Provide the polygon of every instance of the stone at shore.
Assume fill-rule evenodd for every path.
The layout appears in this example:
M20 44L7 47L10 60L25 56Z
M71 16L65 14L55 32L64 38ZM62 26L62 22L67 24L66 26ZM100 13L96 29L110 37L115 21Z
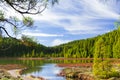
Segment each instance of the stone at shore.
M40 77L35 77L31 75L32 76L21 76L19 73L20 70L15 69L17 70L9 70L9 71L1 69L0 72L0 80L46 80L44 78Z
M73 79L78 80L95 80L93 76L91 74L91 68L66 68L64 69L60 72L61 73L57 75L60 76L64 76L64 77ZM86 72L87 72L87 73L86 74ZM69 79L68 78L68 80L69 80Z
M10 75L6 70L0 70L0 80L22 80L22 78L20 77L16 77L16 78L12 76L11 77L11 73Z
M28 69L26 67L21 65L15 64L8 64L6 65L0 65L0 80L45 80L45 79L41 77L27 76L23 76L20 74L24 71L22 70Z
M93 75L92 73L92 69L90 67L88 68L87 68L83 67L85 68L81 67L76 67L72 68L73 67L69 68L65 68L57 75L60 76L66 77L66 80L120 80L120 77L112 77L108 79L102 79L98 77Z

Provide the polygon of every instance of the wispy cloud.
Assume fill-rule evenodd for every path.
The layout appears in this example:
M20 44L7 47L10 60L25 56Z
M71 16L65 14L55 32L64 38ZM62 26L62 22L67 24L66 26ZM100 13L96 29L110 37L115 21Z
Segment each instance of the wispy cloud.
M40 33L28 32L24 32L21 34L29 36L42 37L62 37L63 35L56 34L52 34Z
M86 14L90 16L93 16L95 18L99 18L97 19L102 18L108 18L117 19L119 15L118 13L113 10L112 9L116 7L116 8L119 6L115 6L109 5L113 2L113 0L109 0L109 2L112 2L110 3L108 3L103 0L92 0L92 2L89 0L81 0L80 2L83 4L84 8L85 15ZM114 2L117 1L115 0L114 0ZM117 3L114 3L114 5L115 4Z
M49 43L49 45L56 45L67 42L73 39L74 36L74 41L76 39L82 38L82 36L88 37L90 35L95 35L100 34L113 30L114 22L119 19L120 13L120 0L59 0L59 4L52 7L48 6L48 7L44 12L39 15L29 15L31 17L38 23L34 25L38 26L37 27L31 31L27 30L29 29L23 30L22 34L31 36L42 37L41 39L44 37L47 41L43 42L46 44ZM13 15L14 17L15 15L19 18L22 19L21 15L18 15L18 13L15 13L12 9L8 8L7 12L9 12L9 13L5 15L9 16ZM56 39L56 37L61 37L61 39ZM28 16L28 15L24 15L27 16ZM116 2L117 1L119 2ZM62 30L59 30L60 29Z
M120 9L118 8L120 4L118 2L118 4L112 2L116 1L117 0L112 1L114 0L109 0L109 2L102 2L105 0L60 0L60 1L59 5L56 5L55 8L47 10L42 14L44 15L37 17L39 16L34 16L33 18L39 21L46 21L46 23L48 23L56 25L56 27L58 26L63 28L69 32L72 33L76 31L77 34L80 31L84 31L84 33L88 33L88 31L90 32L94 31L93 32L97 30L98 31L104 29L104 26L106 26L106 24L112 24L107 22L109 21L106 21L110 19L115 20L117 20L119 16L120 16L118 11L113 9ZM102 23L97 20L101 20L103 21ZM68 20L68 22L66 22L63 20ZM117 4L116 5L113 6L113 4ZM64 21L65 22L60 22L63 21ZM114 22L113 23L114 25Z
M65 40L59 39L55 39L54 41L53 39L52 46L56 46L64 43L70 42L72 40Z
M57 28L58 26L63 28L71 33L77 31L75 32L79 31L83 31L84 29L84 32L88 32L89 29L92 33L93 29L94 31L99 29L103 29L102 25L103 26L107 26L105 25L108 24L108 23L104 21L104 24L97 21L96 20L102 19L106 20L104 19L111 19L115 20L118 19L120 10L119 6L120 4L120 0L116 5L116 0L110 0L106 2L103 1L105 0L60 0L59 5L56 5L53 7L52 8L48 7L49 8L42 13L43 14L37 15L29 15L36 21L45 22L47 23L56 25ZM10 8L5 8L12 14L7 14L8 16L12 15L16 15L19 18L21 18L21 16L18 16L18 14ZM69 22L60 22L63 20L69 20ZM26 16L28 16L27 14Z

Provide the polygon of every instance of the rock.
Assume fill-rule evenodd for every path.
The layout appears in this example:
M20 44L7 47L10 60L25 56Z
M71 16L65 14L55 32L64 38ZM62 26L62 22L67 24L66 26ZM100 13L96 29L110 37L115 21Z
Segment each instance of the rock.
M37 78L40 80L46 80L44 78L40 77Z
M93 76L89 75L91 74L91 69L89 68L77 67L75 68L67 68L61 71L59 75L60 76L65 76L67 79L68 77L68 80L70 79L69 78L75 80L95 80Z
M74 78L74 73L72 72L67 74L66 73L66 77L70 78Z
M57 75L57 76L61 76L64 77L66 75L64 71L62 71L58 74Z
M6 70L0 70L0 80L23 80L19 77L20 78L15 78L10 75Z
M91 76L87 74L80 73L79 75L78 73L78 79L85 80L95 80L94 77Z

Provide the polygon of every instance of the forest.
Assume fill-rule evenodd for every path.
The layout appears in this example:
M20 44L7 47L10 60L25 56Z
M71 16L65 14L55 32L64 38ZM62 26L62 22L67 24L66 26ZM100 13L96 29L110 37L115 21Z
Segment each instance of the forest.
M101 55L105 58L120 58L120 40L120 32L119 30L115 30L101 35L96 36L96 37L79 40L77 40L64 44L62 44L58 46L51 47L47 47L41 44L37 43L37 41L34 41L30 38L26 36L23 36L22 39L13 39L6 37L0 37L0 57L20 57L24 58L35 57L48 57L46 58L52 57L56 57L73 58L93 58L94 53L96 52L100 54L101 53L105 54L103 55Z

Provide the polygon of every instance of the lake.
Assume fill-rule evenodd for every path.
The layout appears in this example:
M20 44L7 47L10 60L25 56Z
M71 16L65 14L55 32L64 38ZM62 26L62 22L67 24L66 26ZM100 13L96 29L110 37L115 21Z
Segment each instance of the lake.
M65 67L58 67L57 64L74 64L72 65L76 64L80 63L78 64L82 63L80 64L85 63L90 63L93 61L91 60L83 60L79 59L81 60L77 59L64 59L60 60L62 59L58 60L60 59L56 60L52 59L54 60L50 59L42 60L22 60L10 59L6 60L8 59L0 59L0 64L20 64L25 66L29 68L28 69L24 71L22 75L24 76L31 75L35 76L36 77L42 77L49 80L67 80L63 77L58 76L56 75L60 73L60 71Z

